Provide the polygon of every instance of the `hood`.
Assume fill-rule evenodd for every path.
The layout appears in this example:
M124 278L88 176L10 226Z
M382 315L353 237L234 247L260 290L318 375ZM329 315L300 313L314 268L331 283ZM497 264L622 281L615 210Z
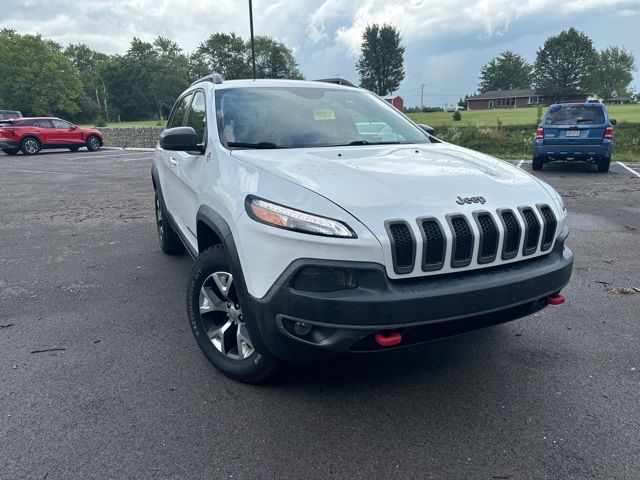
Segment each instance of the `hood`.
M307 188L327 198L347 211L378 234L385 220L400 219L410 220L423 216L435 216L443 219L445 214L458 212L469 213L478 209L494 211L498 208L512 208L544 202L554 205L554 201L546 190L531 176L522 170L486 155L449 144L432 144L337 147L318 149L233 150L232 154L235 158ZM458 198L483 197L485 203L457 203Z

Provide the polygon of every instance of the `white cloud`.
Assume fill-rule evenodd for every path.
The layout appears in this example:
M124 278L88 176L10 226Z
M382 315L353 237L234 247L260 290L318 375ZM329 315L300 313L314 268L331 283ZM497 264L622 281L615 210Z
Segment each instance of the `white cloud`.
M283 41L294 50L302 71L310 79L338 74L356 81L354 62L360 50L362 30L370 23L391 23L399 28L406 46L405 65L407 76L401 87L419 100L420 84L426 82L425 103L436 103L449 93L452 98L472 92L476 87L479 67L491 58L509 47L533 60L536 49L547 37L571 26L584 30L600 49L612 43L632 49L637 46L637 28L633 23L640 7L640 0L275 0L253 0L255 31L257 35L268 35ZM245 38L249 35L248 0L1 0L0 28L13 28L22 33L39 33L64 45L81 42L106 53L125 53L134 35L148 42L158 35L169 37L190 53L211 34L217 32L234 32Z
M418 39L449 35L473 33L482 38L503 34L512 23L524 17L553 12L555 16L576 12L584 13L605 7L623 6L633 4L631 0L566 0L560 3L555 0L477 0L473 2L466 0L413 0L409 1L395 0L361 0L354 12L352 22L340 28L336 33L336 39L346 47L352 56L359 52L361 41L361 32L370 23L391 23L399 27L406 43ZM334 1L328 0L324 4Z

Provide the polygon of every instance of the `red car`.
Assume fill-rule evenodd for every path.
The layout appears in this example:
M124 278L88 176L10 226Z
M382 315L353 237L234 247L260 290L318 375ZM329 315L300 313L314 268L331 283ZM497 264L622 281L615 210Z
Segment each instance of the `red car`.
M14 155L21 151L27 155L37 154L41 149L62 148L68 148L72 151L77 151L80 147L85 147L90 151L97 151L103 144L103 133L93 128L82 128L58 118L42 117L30 117L28 118L16 118L0 121L0 149L7 154Z

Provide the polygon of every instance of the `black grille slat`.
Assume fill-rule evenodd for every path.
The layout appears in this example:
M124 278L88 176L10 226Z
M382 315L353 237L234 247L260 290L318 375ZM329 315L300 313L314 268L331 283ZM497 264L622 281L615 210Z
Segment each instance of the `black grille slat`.
M504 210L500 212L500 217L505 231L505 235L503 243L502 256L503 260L514 258L517 254L521 236L521 228L515 215L512 210Z
M548 250L552 246L555 235L556 228L557 222L553 213L550 207L546 205L538 207L544 222L543 238L542 243L541 250L544 251Z
M470 265L474 241L473 234L468 222L464 216L456 216L448 218L452 229L453 237L453 245L451 263L451 267L462 267Z
M474 214L480 235L478 257L478 263L489 263L495 260L498 246L498 231L491 215L487 212Z
M399 274L412 272L415 258L415 243L413 235L408 224L404 222L397 222L395 223L390 223L387 227L390 235L392 252L394 265L394 271Z
M540 225L535 214L531 208L521 208L521 214L525 222L525 229L523 251L523 255L529 255L535 252L537 248L540 235Z
M445 237L439 222L435 219L418 219L421 229L423 244L422 271L428 271L437 270L443 267L446 248L446 242Z

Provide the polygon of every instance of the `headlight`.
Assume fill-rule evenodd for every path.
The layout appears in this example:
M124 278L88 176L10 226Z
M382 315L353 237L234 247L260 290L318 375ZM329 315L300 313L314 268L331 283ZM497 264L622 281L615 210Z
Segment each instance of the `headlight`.
M276 227L311 234L344 238L358 238L354 231L343 222L293 209L252 196L248 196L245 205L247 213L253 220Z

